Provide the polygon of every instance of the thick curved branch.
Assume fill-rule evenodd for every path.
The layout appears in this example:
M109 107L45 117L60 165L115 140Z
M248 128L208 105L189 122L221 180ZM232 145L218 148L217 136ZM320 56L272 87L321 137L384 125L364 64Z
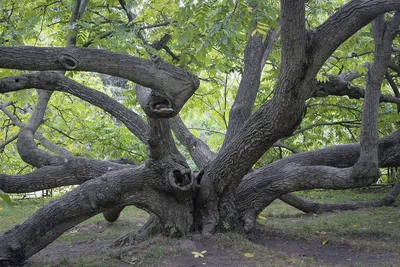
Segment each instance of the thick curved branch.
M274 42L279 37L279 32L271 28L268 33L266 40L263 41L264 37L261 35L250 35L244 51L244 69L235 100L230 112L228 128L224 142L223 147L231 140L236 133L243 125L246 120L250 117L259 88L261 75L265 62L273 47Z
M64 161L63 157L51 154L41 149L40 150L34 140L34 136L37 129L39 127L43 120L47 106L47 104L51 96L52 92L50 91L38 90L38 102L28 122L22 129L19 134L17 144L18 153L25 162L31 165L39 168L44 166L53 165L61 165Z
M211 161L215 158L216 154L210 150L208 146L204 142L197 138L187 129L179 115L173 118L169 119L172 129L176 137L179 141L189 152L193 160L199 169L201 169L205 166Z
M27 174L19 175L12 175L0 174L0 189L7 193L24 193L64 186L81 184L87 180L94 179L108 172L120 169L132 167L131 166L114 163L107 161L102 161L78 157L73 157L65 160L64 164L59 166L46 166Z
M399 99L400 99L400 93L398 88L391 75L389 71L386 71L385 76L385 77L390 85L396 98ZM400 112L400 103L397 103L397 110L399 114Z
M320 188L338 189L341 188L353 188L368 185L375 181L379 176L378 130L377 128L379 97L381 84L391 55L391 47L394 36L393 31L399 27L400 21L396 15L391 21L386 22L382 16L374 20L375 58L367 74L367 87L363 112L363 116L359 157L352 167L340 168L324 165L318 165L315 161L312 166L295 163L288 163L274 170L275 164L271 164L271 168L272 172L264 179L262 185L256 182L257 179L247 179L243 180L241 185L248 183L244 188L250 187L254 189L253 193L245 192L250 195L243 195L244 191L240 188L237 195L239 199L239 203L251 203L251 208L246 211L242 218L245 223L245 229L249 230L253 227L255 216L262 210L254 207L260 207L257 203L260 199L263 204L269 203L281 194L307 189ZM261 168L248 176L259 175L269 168ZM256 191L263 192L266 196L261 197ZM259 195L257 197L251 196L251 194Z
M88 181L49 204L43 207L23 223L4 233L0 238L0 265L14 265L19 264L46 246L64 232L79 223L101 212L105 212L111 208L128 205L136 205L159 215L164 219L163 223L174 222L178 225L192 225L192 218L189 207L192 203L179 203L173 197L151 189L148 184L152 176L158 174L150 169L145 167L136 167L110 172L97 179ZM179 229L183 234L190 229Z
M372 201L366 201L346 203L325 203L315 202L292 194L288 194L278 197L283 201L288 204L306 213L313 213L315 214L325 212L330 212L338 210L354 210L362 208L375 207L389 206L394 204L397 198L400 193L400 184L396 184L383 198L378 200Z
M37 73L5 78L0 80L0 93L4 93L14 91L30 88L39 88L52 91L54 90L67 92L103 109L125 124L128 129L139 138L142 142L146 142L146 135L147 125L140 116L105 94L82 85L56 72L42 72Z
M86 183L49 204L43 207L21 225L16 227L11 230L4 233L0 238L0 265L4 266L18 264L52 242L58 236L75 225L97 214L123 202L123 198L122 189L129 187L132 191L132 195L137 194L139 190L143 185L139 187L137 181L131 179L134 177L145 177L144 168L135 170L126 170L118 171L101 179L92 180ZM15 234L18 230L19 241L15 239ZM124 179L116 179L123 175Z
M310 41L308 50L312 53L314 66L319 69L334 51L346 40L359 30L370 22L375 18L384 13L400 9L400 2L396 0L373 0L363 1L353 0L344 6L327 20L311 32L310 32L309 37Z
M334 96L347 96L350 98L357 99L364 98L365 94L365 89L357 86L352 85L347 81L343 79L339 76L330 75L327 82L323 83L316 81L313 87L311 97L326 97L331 95ZM379 99L380 103L393 103L400 104L400 99L391 95L380 94Z
M72 156L72 154L67 150L59 146L58 146L46 138L45 138L41 132L37 130L35 133L34 138L39 141L42 145L44 147L50 151L61 156ZM0 109L6 116L10 118L14 125L15 125L21 128L25 127L25 124L21 121L13 114L8 110L6 108L6 104L4 104L0 103Z
M305 174L304 178L306 179L310 176L315 176L311 174L314 170L318 170L319 166L325 166L337 168L348 168L354 165L359 158L360 152L360 144L350 144L329 147L323 149L298 153L275 162L259 169L245 176L238 188L236 196L236 201L239 214L244 217L249 216L253 218L275 199L283 194L290 192L282 189L292 187L292 181L285 180L284 173L280 171L287 166L294 166L291 172L284 172L288 175L295 179L298 170ZM379 167L393 167L400 166L400 130L397 131L386 137L380 139L378 144L379 152ZM341 184L344 180L339 180L334 177L329 177L326 184L318 185L321 187L313 187L311 183L307 185L303 179L301 182L303 188L319 188L332 189L343 188ZM301 166L309 168L301 170ZM315 182L321 179L316 177ZM350 188L350 183L345 187ZM311 173L304 173L305 170ZM367 180L363 185L367 185ZM271 186L275 183L275 186Z
M120 77L126 78L134 82L150 88L155 92L167 99L173 104L173 108L176 113L179 111L199 86L199 79L187 71L167 63L160 58L156 56L149 60L99 49L79 48L51 48L29 47L0 47L0 68L4 68L28 70L42 71L49 70L64 70L87 71L98 72ZM157 116L157 114L147 114L153 116Z
M27 163L36 167L40 167L48 165L60 165L64 161L63 157L56 156L38 148L34 140L35 133L43 120L47 105L52 93L51 91L46 91L38 90L38 102L35 109L30 118L28 123L24 126L19 134L17 145L18 151L22 159ZM74 25L84 11L86 6L85 2L80 13L81 5L81 0L75 0L70 20L70 28L68 35L67 46L71 46L76 45L76 33L74 30ZM50 142L45 142L48 140L43 138L44 143L51 148L57 149L57 147ZM61 153L65 155L67 153Z

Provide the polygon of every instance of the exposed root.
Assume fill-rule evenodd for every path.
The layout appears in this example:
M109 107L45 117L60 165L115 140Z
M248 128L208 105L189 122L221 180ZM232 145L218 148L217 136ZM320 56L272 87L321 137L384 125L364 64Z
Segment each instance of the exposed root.
M140 243L150 238L160 234L162 233L163 229L162 225L159 219L156 215L151 215L147 222L145 223L141 229L136 232L132 233L129 234L119 238L114 241L111 246L114 247L119 247L128 246Z

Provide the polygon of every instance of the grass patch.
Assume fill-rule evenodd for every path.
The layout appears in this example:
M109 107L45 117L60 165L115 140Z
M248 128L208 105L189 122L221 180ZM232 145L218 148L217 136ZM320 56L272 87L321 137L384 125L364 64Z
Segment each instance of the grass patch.
M321 266L321 263L310 258L271 251L262 245L255 244L238 234L233 233L219 234L209 237L198 235L192 235L184 239L171 239L163 237L156 237L133 247L128 248L97 250L96 246L105 242L139 229L146 221L148 217L147 213L132 206L124 209L117 223L107 223L101 214L93 217L78 225L60 236L55 243L59 253L51 259L51 263L42 263L34 266L165 266L190 266L211 265L216 266L229 264L233 266ZM277 200L262 212L259 221L266 226L268 232L284 236L305 240L327 241L333 244L349 244L353 247L365 250L375 250L400 251L400 234L398 230L400 226L400 209L393 207L388 207L365 209L354 211L338 212L319 215L308 215ZM7 207L0 201L0 233L23 221L52 199L31 199L16 201L14 207ZM382 198L384 194L380 192L370 193L359 191L328 191L319 190L296 193L302 197L322 202L337 203L356 201L369 201ZM193 252L207 251L203 257L194 258ZM67 252L70 248L84 251L74 255Z
M346 211L316 215L308 215L291 207L277 199L273 204L266 208L260 215L266 219L258 221L264 224L272 231L277 231L300 238L310 240L316 240L350 244L355 248L371 250L378 249L393 251L400 251L400 234L398 230L400 226L400 210L396 207L367 208L355 211ZM382 198L384 193L363 193L359 191L344 191L340 190L336 191L311 191L298 194L303 197L317 201L333 203L339 203L355 201L370 201Z

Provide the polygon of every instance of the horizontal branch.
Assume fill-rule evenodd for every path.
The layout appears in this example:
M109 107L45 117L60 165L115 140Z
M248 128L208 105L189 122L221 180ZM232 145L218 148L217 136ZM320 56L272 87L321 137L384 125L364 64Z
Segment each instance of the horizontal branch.
M352 188L367 185L373 181L361 178L353 181L351 177L344 175L347 170L356 163L359 158L360 152L360 146L357 142L353 144L332 146L318 150L303 152L292 155L268 165L250 173L244 177L238 188L236 196L237 207L240 215L246 220L247 215L250 221L270 203L275 199L290 192L301 190L322 188L327 189ZM378 155L380 167L393 167L400 166L400 130L397 131L386 137L380 139L378 146L379 151Z
M0 189L7 193L25 193L54 188L62 186L74 185L78 185L88 180L96 178L110 171L131 167L133 166L119 164L107 161L103 161L78 157L73 157L65 160L64 165L54 166L46 166L27 174L19 175L12 175L0 174Z
M357 99L364 98L365 94L365 89L358 86L351 85L349 82L337 76L330 75L332 76L328 76L328 82L319 82L315 81L313 92L311 97L316 97L339 96L347 96L350 98ZM392 103L400 104L400 98L396 98L395 96L380 94L379 102L385 103L383 102Z
M153 177L159 174L148 167L140 167L124 169L110 172L96 179L90 180L59 198L44 206L22 224L17 226L0 236L0 266L18 265L31 256L49 244L64 232L81 222L99 213L108 211L112 208L130 205L135 205L151 212L166 220L162 223L173 222L177 225L192 225L192 217L190 212L191 202L179 202L170 195L151 188L148 182Z
M58 70L90 71L108 74L114 76L121 77L150 88L160 95L174 103L174 110L178 112L199 86L199 80L188 71L165 62L158 56L154 56L149 60L99 49L79 48L57 48L51 47L47 48L33 47L0 47L0 68L41 71Z
M377 207L388 206L394 204L400 192L400 184L396 184L382 199L371 201L365 201L345 203L323 203L312 201L292 194L288 194L278 197L287 204L292 206L306 213L313 213L315 214L325 212L330 212L340 210L354 210L362 208Z
M4 78L0 80L0 93L4 93L14 91L31 88L38 88L53 91L62 91L67 92L103 109L125 124L128 129L139 138L142 142L146 142L146 135L147 125L139 115L124 106L117 101L111 98L105 94L87 87L60 74L56 72L41 72L30 74Z
M191 90L196 89L199 85L198 79L187 71L178 67L169 64L158 58L151 60L144 59L132 56L99 49L80 48L76 47L72 48L59 48L51 47L47 48L35 47L3 47L0 47L0 68L40 71L53 70L64 70L87 71L97 72L125 78L157 91L166 92L178 90Z

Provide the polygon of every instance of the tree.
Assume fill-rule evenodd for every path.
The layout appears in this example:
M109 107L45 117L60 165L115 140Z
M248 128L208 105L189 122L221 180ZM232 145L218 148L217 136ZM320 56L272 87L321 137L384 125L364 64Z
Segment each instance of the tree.
M205 1L183 5L178 1L166 4L162 1L135 2L115 1L45 1L4 3L1 20L5 28L0 49L0 68L23 70L23 72L2 70L0 93L7 95L1 109L12 124L21 127L19 134L6 139L2 148L16 140L18 153L24 162L34 167L30 173L16 175L0 173L0 189L7 193L17 193L70 185L81 185L39 210L25 222L4 233L0 238L0 262L2 266L19 264L46 246L71 227L101 212L107 221L115 221L125 206L134 205L149 212L150 219L139 232L117 240L120 245L134 242L155 234L163 233L170 236L180 236L200 230L204 236L231 230L252 231L259 213L275 199L280 198L305 211L338 208L308 202L288 193L313 188L343 189L360 187L376 182L379 177L379 167L399 167L400 130L378 139L378 111L380 102L400 103L397 88L394 96L379 93L385 76L395 90L397 78L391 72L400 73L395 57L399 50L395 47L400 21L400 5L398 0L354 0L342 6L340 1L327 4L322 1L282 0L279 8L274 1ZM111 114L115 124L121 122L138 140L146 145L147 160L139 166L120 161L99 160L74 154L46 138L37 128L52 123L43 118L54 95L54 91L66 92ZM255 164L273 146L291 148L283 142L298 129L302 121L307 121L306 100L330 95L364 98L364 103L359 143L327 147L319 150L298 153L253 170ZM190 132L177 114L200 86L198 75L210 75L203 83L232 74L241 78L229 115L226 133L221 149L216 153L210 150L207 144ZM355 80L363 76L359 69L338 63L339 72L328 66L332 57L339 61L334 52L342 50L348 40L362 28L369 34L368 25L372 21L373 38L368 37L374 44L373 61L368 64L364 90ZM140 115L107 94L85 85L94 85L79 78L80 72L96 72L126 79L135 84L136 97L147 117L147 123ZM34 97L30 92L35 87L38 93L35 109L25 112L29 119L25 124L9 108L16 105L10 92L21 91L27 96ZM185 158L177 147L171 131L190 155L200 172L193 175ZM68 40L65 48L54 47L51 36L56 34ZM393 203L399 191L397 185L386 199L374 205ZM346 56L355 59L354 64L361 65L360 52ZM267 81L264 77L275 71L279 75ZM261 92L270 86L271 98ZM28 28L34 17L39 24ZM44 47L23 45L40 42ZM319 14L317 7L327 11ZM18 25L13 16L20 18Z

